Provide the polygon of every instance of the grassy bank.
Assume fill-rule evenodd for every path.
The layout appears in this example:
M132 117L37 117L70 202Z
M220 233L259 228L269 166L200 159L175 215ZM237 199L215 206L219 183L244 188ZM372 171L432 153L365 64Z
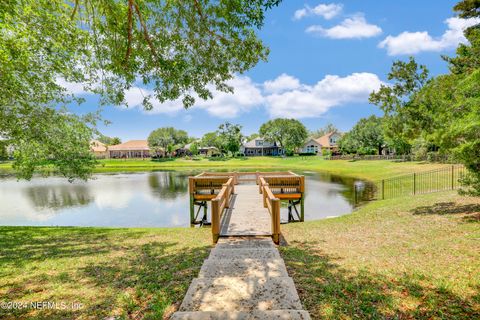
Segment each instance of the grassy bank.
M282 231L288 245L279 247L296 284L303 303L315 319L385 318L390 319L471 319L480 317L480 256L478 252L480 237L480 199L459 197L454 191L374 202L347 216L319 221L282 225ZM112 316L128 319L158 319L173 312L181 301L192 278L196 276L210 248L210 229L127 229L0 227L0 295L3 301L50 301L83 304L80 310L0 310L0 318L77 319L96 319Z
M200 170L219 169L231 170L242 169L260 170L273 169L305 170L314 171L322 171L334 174L350 176L373 180L414 172L431 170L444 167L449 165L435 163L415 162L375 161L359 161L337 160L334 161L324 160L317 157L292 157L288 158L272 157L253 157L249 158L226 159L216 158L195 160L179 159L174 158L154 161L148 159L144 160L100 160L95 172L111 172L134 171L157 170L187 170L196 169ZM0 163L0 169L7 172L11 170L11 163Z
M288 244L281 251L291 275L294 279L303 303L314 319L349 319L353 318L388 319L467 319L480 318L480 199L459 197L454 191L420 196L373 202L353 214L334 219L282 226L282 231Z
M43 302L67 303L67 309L50 309L36 310L31 308L17 309L0 308L0 319L103 319L108 316L116 316L120 319L159 319L171 313L182 299L190 282L197 274L210 248L210 232L206 229L133 229L14 227L0 227L0 302ZM71 307L73 303L82 306L76 309Z
M287 245L280 248L290 273L296 284L303 303L314 319L386 318L412 319L455 318L480 318L480 199L460 197L453 191L369 203L353 214L337 218L281 226ZM209 251L211 238L209 229L139 229L0 227L0 301L22 302L41 301L82 305L76 309L0 309L0 318L15 319L100 319L111 316L121 319L159 319L172 313L180 303L191 281L197 274ZM327 161L314 158L251 158L222 161L195 161L178 159L164 162L142 161L104 161L99 171L123 171L169 169L258 169L283 168L313 171L324 171L374 180L395 175L434 169L444 165L419 163L401 163L386 161Z

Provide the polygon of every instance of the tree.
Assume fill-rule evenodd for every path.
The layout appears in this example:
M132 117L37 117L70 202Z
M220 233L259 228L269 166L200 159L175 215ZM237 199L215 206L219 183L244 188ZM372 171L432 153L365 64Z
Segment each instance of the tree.
M204 135L201 140L201 142L202 146L207 147L215 147L220 150L221 148L221 142L219 137L218 132L211 132L204 134Z
M190 153L195 156L196 155L198 155L199 151L199 147L197 142L192 142L190 148Z
M9 158L8 149L8 144L9 144L8 140L0 140L0 161L5 160L6 160Z
M457 48L456 56L452 58L443 57L449 63L450 73L445 75L441 75L427 81L427 75L423 72L418 73L418 66L411 61L407 68L396 68L400 66L408 66L397 61L392 68L393 79L399 81L389 90L382 86L379 92L372 94L371 101L381 107L387 116L396 126L398 130L392 130L388 133L392 136L402 136L412 139L423 139L441 152L451 154L468 169L468 175L462 180L465 186L464 193L480 196L480 56L480 23L465 30L465 35L470 43L461 45ZM465 0L459 2L454 8L461 17L467 18L480 16L480 0ZM398 70L402 72L395 73Z
M175 149L173 144L169 144L166 149L167 155L168 153L169 158L171 158L172 154Z
M120 138L118 137L113 137L111 140L111 145L115 145L120 144L122 143Z
M71 181L76 178L87 179L90 175L96 163L93 153L89 151L91 146L92 129L86 125L80 118L67 113L57 112L54 110L44 109L42 113L44 114L44 119L49 119L52 123L45 127L42 122L38 123L34 118L22 119L23 126L17 128L15 135L19 140L12 141L14 148L14 160L13 167L17 172L17 177L27 179L31 178L36 168L46 168L53 167L57 173L62 175Z
M466 29L464 33L469 43L465 44L461 43L457 49L457 56L452 58L444 56L442 57L449 63L451 74L469 74L480 68L480 24L477 24ZM459 12L459 17L467 19L468 18L476 18L480 17L480 0L463 0L454 6L454 11Z
M276 118L278 119L270 120L261 126L259 131L261 136L268 141L272 143L279 143L281 147L285 149L289 153L293 153L295 150L303 145L308 136L308 132L304 125L300 121L293 119L288 119Z
M401 136L409 139L416 138L424 127L432 124L430 117L414 102L414 98L429 81L428 70L425 65L418 65L413 57L410 57L409 62L397 61L393 63L391 71L388 75L388 81L394 80L393 85L381 85L380 89L370 95L370 103L377 105L384 113L384 118L386 133L387 137L397 137Z
M220 151L225 152L230 152L234 156L239 150L242 142L243 136L241 132L242 126L237 124L233 124L226 122L219 126L218 135L221 147Z
M70 94L65 88L67 83L79 83L87 90L99 94L102 104L126 104L125 93L133 89L144 95L143 104L147 110L153 107L152 98L162 102L181 98L185 107L193 106L196 98L205 99L213 97L209 88L227 92L233 91L226 82L237 73L242 73L268 57L268 50L254 32L262 26L266 11L278 4L281 0L191 1L120 0L28 0L22 1L4 0L0 5L0 71L2 82L0 89L0 135L12 141L16 148L16 168L19 172L19 177L30 178L33 169L48 162L64 174L72 179L79 172L81 178L87 178L92 165L86 154L98 114L80 118L59 107L83 101ZM80 131L81 141L65 128L72 122ZM64 139L43 139L54 131L58 131L62 127ZM69 149L68 157L75 157L78 161L71 161L60 153L51 150ZM140 91L137 87L139 83L150 84L151 90ZM27 142L38 151L33 153ZM27 137L23 132L36 132Z
M381 154L385 142L383 126L383 119L372 115L371 117L360 119L350 132L346 133L340 140L339 145L341 151L347 153L370 154Z
M101 134L99 134L97 138L97 140L105 144L106 145L116 145L121 143L121 139L118 137L109 137L105 135Z
M185 144L188 140L188 135L186 131L182 130L178 130L172 127L164 127L155 130L151 132L147 140L150 148L158 154L161 152L165 152L171 155L173 151L175 146Z
M311 132L310 135L311 137L316 139L321 137L329 133L334 132L339 132L338 128L334 125L330 123L329 123L323 127L318 129L318 130Z
M257 133L254 133L252 134L247 137L246 138L247 141L251 141L260 137L261 136Z

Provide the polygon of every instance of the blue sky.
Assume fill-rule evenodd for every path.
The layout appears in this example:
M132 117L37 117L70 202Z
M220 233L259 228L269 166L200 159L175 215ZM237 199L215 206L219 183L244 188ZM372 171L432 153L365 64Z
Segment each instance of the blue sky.
M440 58L441 54L453 55L459 42L464 41L462 29L474 22L454 18L452 8L457 1L445 0L400 1L348 0L335 2L284 0L280 6L268 12L264 27L259 32L259 36L271 49L268 62L262 62L245 74L237 76L231 83L236 89L234 96L215 92L213 101L203 101L189 110L183 110L178 102L172 102L165 105L155 104L154 111L146 112L139 107L132 106L128 110L107 106L102 116L112 123L99 129L108 136L119 136L122 140L145 139L151 131L159 127L170 126L186 130L193 136L201 137L204 133L215 130L225 120L243 125L245 135L256 132L262 123L274 117L294 117L299 119L312 131L330 122L344 131L349 130L360 118L381 113L375 106L368 104L368 93L385 81L393 60L406 59L412 54L420 63L427 65L433 75L447 72L446 63ZM96 110L98 99L90 95L84 95L86 101L81 110ZM131 105L137 104L142 99L139 90L133 90L126 96Z

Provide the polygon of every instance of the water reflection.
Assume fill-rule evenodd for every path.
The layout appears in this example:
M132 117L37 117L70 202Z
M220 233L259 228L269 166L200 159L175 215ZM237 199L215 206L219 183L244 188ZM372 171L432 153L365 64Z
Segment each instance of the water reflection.
M0 225L41 225L86 226L139 227L156 227L189 226L188 176L195 173L187 172L170 172L158 171L141 173L103 174L95 175L94 179L87 182L68 183L65 179L57 177L35 178L30 181L19 181L11 177L0 178ZM305 216L306 220L313 220L350 213L354 206L354 185L358 180L351 178L311 172L297 172L306 176L306 189ZM282 210L282 216L287 217L285 206Z
M50 209L56 210L67 207L82 206L87 205L95 199L86 185L72 185L68 187L61 185L48 186L44 185L41 186L32 186L24 189L25 194L35 207L37 210Z
M148 182L151 189L152 194L157 197L161 199L175 199L179 196L185 194L188 190L188 175L183 174L174 172L170 172L167 174L160 174L157 172L152 172L148 177Z

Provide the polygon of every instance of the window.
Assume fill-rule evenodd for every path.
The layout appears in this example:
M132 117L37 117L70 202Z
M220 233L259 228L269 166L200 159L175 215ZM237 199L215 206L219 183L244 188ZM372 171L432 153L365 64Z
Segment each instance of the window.
M315 145L309 145L308 147L307 145L306 152L307 153L318 153L318 147Z

